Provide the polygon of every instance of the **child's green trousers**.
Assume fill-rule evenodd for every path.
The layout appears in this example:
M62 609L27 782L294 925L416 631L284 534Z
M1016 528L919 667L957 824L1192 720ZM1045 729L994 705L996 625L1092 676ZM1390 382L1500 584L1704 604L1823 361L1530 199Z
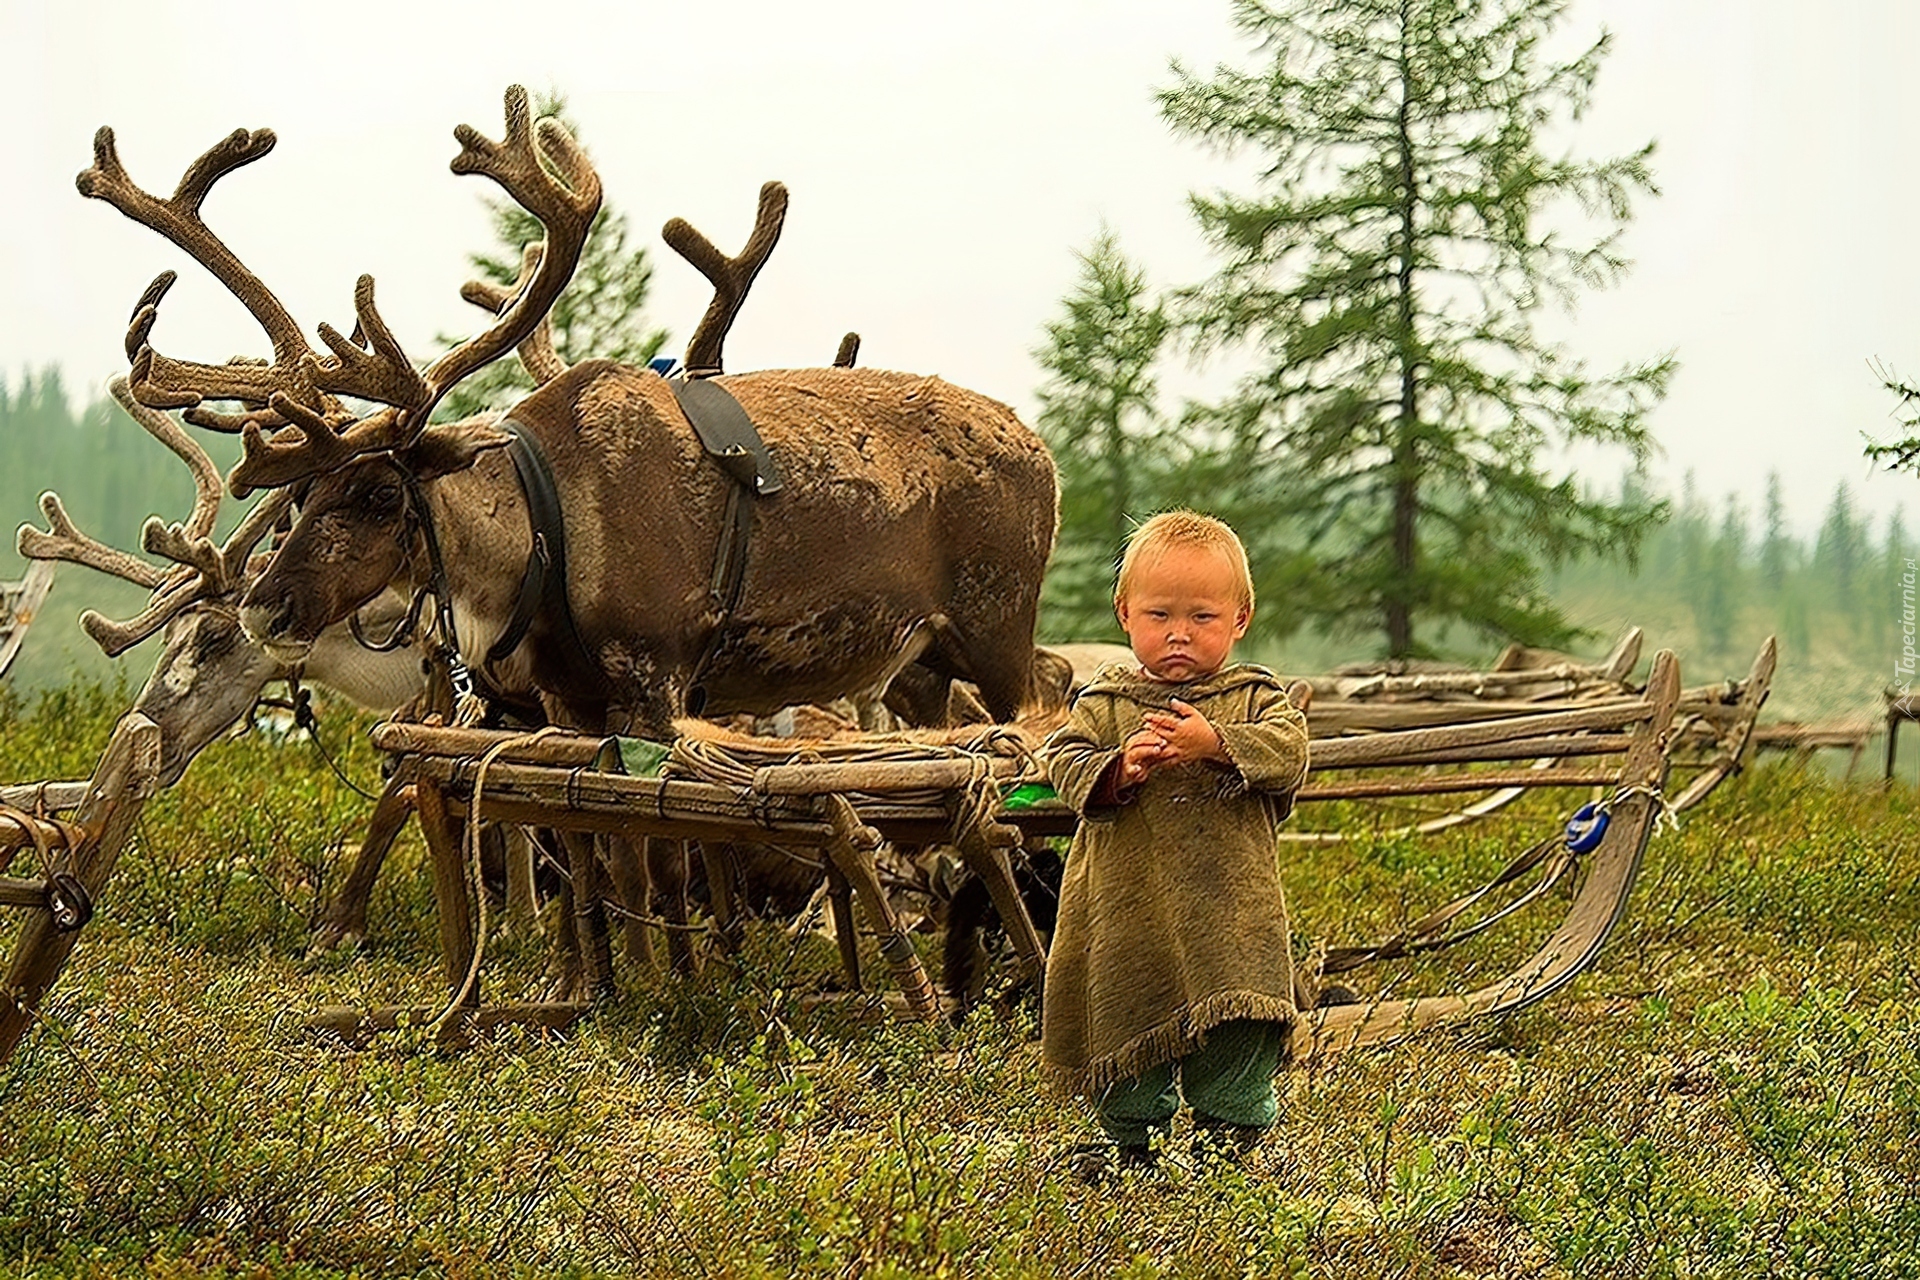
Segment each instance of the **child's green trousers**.
M1110 1139L1122 1146L1147 1147L1154 1130L1168 1127L1183 1097L1200 1124L1209 1121L1241 1128L1269 1129L1278 1117L1274 1078L1288 1046L1288 1028L1282 1023L1246 1020L1222 1023L1209 1030L1202 1045L1188 1056L1154 1067L1132 1079L1111 1086L1095 1100L1099 1122Z

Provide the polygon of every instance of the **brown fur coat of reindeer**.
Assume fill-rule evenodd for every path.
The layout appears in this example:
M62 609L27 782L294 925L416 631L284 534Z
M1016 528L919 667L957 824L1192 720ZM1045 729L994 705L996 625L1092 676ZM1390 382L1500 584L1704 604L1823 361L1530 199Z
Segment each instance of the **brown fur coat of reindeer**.
M509 414L549 459L564 516L570 619L545 611L492 675L497 686L536 688L550 720L578 727L666 734L699 682L707 712L769 712L785 704L863 692L907 674L915 718L937 719L952 680L971 679L994 717L1011 719L1029 692L1038 591L1055 528L1056 484L1046 447L1003 405L933 378L840 367L720 377L724 333L779 234L785 190L769 183L747 249L730 259L677 219L666 237L715 284L716 298L687 352L689 369L725 387L755 423L783 473L784 491L757 503L754 539L737 609L720 605L707 582L723 539L730 478L700 446L671 386L656 374L597 361L559 370ZM303 659L319 636L385 589L435 591L466 655L482 653L506 628L527 566L540 552L523 483L505 454L505 419L428 426L434 406L459 380L519 345L525 355L575 265L600 199L597 175L557 121L531 122L523 90L508 91L506 140L496 143L463 126L454 171L486 173L539 218L548 232L491 328L418 371L377 314L370 276L357 285L353 336L320 326L326 356L307 345L291 315L201 220L200 205L219 178L271 151L272 133L238 131L200 157L166 200L131 183L104 128L79 187L186 249L249 308L273 342L273 363L192 364L158 355L148 341L170 273L144 296L128 335L134 396L152 408L185 408L194 425L245 434L245 457L228 481L238 495L260 487L300 496L296 523L240 610L248 635L280 662ZM342 396L387 406L358 417ZM239 414L212 412L208 402L238 403Z
M1046 446L1003 405L933 378L844 367L720 376L724 332L776 240L785 209L785 190L769 183L747 249L728 259L684 223L669 224L668 239L715 283L716 298L687 352L688 367L723 384L755 423L783 474L785 489L756 503L754 541L737 610L718 607L707 582L724 537L728 475L703 451L669 384L655 373L590 360L557 376L509 412L548 457L564 518L576 646L563 619L540 617L515 653L557 723L666 735L700 676L710 712L755 711L862 691L914 663L941 680L971 678L996 717L1011 718L1027 694L1038 593L1055 526L1056 482ZM525 491L502 449L511 439L493 419L429 426L432 409L458 381L531 337L571 275L600 200L598 176L557 120L530 121L524 90L508 91L506 140L497 143L463 125L454 170L489 175L546 225L547 240L493 327L417 371L377 312L370 276L356 287L353 337L321 326L327 356L307 345L291 315L201 220L199 206L218 179L270 151L271 133L238 131L197 160L168 200L134 186L104 129L79 187L181 245L247 305L274 342L273 364L198 365L157 355L148 340L167 281L149 291L129 333L134 396L152 408L184 408L195 425L244 432L245 457L229 479L234 491L299 488L298 519L241 610L248 632L278 658L297 657L329 626L384 589L434 586L436 559L465 651L476 654L505 628L534 544ZM387 406L358 417L342 396ZM242 405L239 415L208 411L213 400Z

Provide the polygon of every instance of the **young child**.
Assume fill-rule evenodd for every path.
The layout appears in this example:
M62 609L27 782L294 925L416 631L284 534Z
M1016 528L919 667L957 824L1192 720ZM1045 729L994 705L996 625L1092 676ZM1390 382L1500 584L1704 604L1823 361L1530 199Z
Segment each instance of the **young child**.
M1042 1055L1049 1072L1070 1091L1090 1097L1109 1142L1075 1147L1068 1158L1074 1173L1089 1180L1153 1162L1152 1136L1168 1128L1183 1093L1202 1141L1233 1157L1250 1149L1276 1120L1275 1072L1283 1060L1296 1007L1288 920L1278 872L1275 834L1307 769L1307 725L1276 676L1260 667L1226 661L1253 616L1253 588L1243 545L1227 525L1210 517L1178 510L1139 525L1127 543L1116 586L1115 609L1139 666L1109 665L1076 697L1068 723L1047 741L1042 758L1054 787L1082 818L1068 858L1047 971Z

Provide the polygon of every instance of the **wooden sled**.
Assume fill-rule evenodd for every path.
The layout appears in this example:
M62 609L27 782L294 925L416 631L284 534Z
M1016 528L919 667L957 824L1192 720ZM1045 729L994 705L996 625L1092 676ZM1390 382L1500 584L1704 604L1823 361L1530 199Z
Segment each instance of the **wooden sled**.
M4 677L23 646L29 628L51 590L55 571L53 563L36 560L30 562L22 579L18 581L0 583L0 677Z
M487 1005L477 963L476 899L448 817L458 811L490 821L579 833L620 835L634 845L650 837L682 841L777 841L783 846L820 850L843 962L856 991L862 985L852 906L856 900L912 1019L933 1019L942 1012L932 984L880 881L876 863L883 843L920 845L951 842L988 887L1030 976L1040 979L1045 953L1013 882L1008 852L1022 837L994 802L982 803L983 787L1020 771L1018 752L1001 756L929 747L921 759L861 759L862 747L811 746L812 763L753 763L729 784L618 773L616 741L547 731L527 734L395 722L375 729L375 746L399 756L431 855L448 1003L440 1008L326 1010L309 1024L353 1043L400 1023L437 1026L449 1042L514 1022L560 1027L588 1011L587 1003ZM575 904L590 989L602 997L613 990L604 923L593 922L598 905L588 894ZM592 884L596 874L585 858L573 866L575 885ZM740 739L734 749L747 752L754 740Z
M1502 661L1530 661L1534 664L1514 671L1497 666L1488 672L1320 677L1313 680L1314 702L1308 713L1316 753L1327 743L1415 728L1469 723L1616 703L1644 696L1625 680L1639 656L1642 637L1637 627L1624 635L1604 662L1590 666L1539 662L1538 651L1512 650ZM1692 775L1670 803L1676 813L1691 809L1746 764L1758 742L1757 716L1768 695L1777 659L1776 641L1770 636L1760 647L1746 679L1681 691L1676 707L1674 732L1669 739L1669 758ZM1540 785L1560 785L1545 778L1516 778L1458 808L1434 817L1367 833L1374 839L1434 834L1489 817ZM1283 830L1280 837L1286 843L1335 844L1350 838L1344 831ZM1369 798L1384 799L1419 793L1417 788L1383 788ZM1562 763L1556 756L1542 756L1529 764L1533 771L1554 769Z
M66 963L98 897L130 837L142 807L159 790L160 734L152 720L131 712L116 725L92 778L77 782L53 782L0 787L0 906L15 922L0 988L0 1064L8 1059L37 1015L45 996ZM21 853L34 854L34 866L17 867Z
M1295 1057L1393 1043L1428 1027L1464 1019L1516 1011L1555 993L1591 964L1624 912L1652 829L1667 807L1662 791L1668 775L1667 749L1679 696L1678 665L1671 652L1657 654L1643 698L1577 712L1559 712L1479 725L1378 736L1339 752L1342 743L1316 747L1316 768L1338 768L1397 745L1404 757L1458 759L1472 751L1482 760L1505 748L1511 758L1538 758L1551 749L1573 755L1582 736L1605 755L1621 754L1617 766L1540 772L1543 783L1605 787L1609 822L1561 926L1536 951L1502 979L1463 994L1374 1001L1319 1009L1300 1019L1294 1033ZM1320 795L1352 790L1319 785ZM1412 735L1431 735L1432 747ZM1381 743L1378 738L1401 738L1398 744Z

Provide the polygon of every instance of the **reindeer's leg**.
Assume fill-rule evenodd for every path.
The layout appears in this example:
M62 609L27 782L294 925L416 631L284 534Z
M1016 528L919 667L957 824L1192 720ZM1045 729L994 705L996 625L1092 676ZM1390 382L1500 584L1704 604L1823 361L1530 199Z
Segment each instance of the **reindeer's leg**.
M658 837L648 837L645 842L646 857L650 875L662 907L669 963L673 973L689 977L698 971L698 960L686 929L690 913L687 892L688 853L685 842Z
M534 917L551 942L547 999L559 1001L576 1001L582 999L582 947L574 919L571 871L567 868L566 851L558 831L544 827L522 828L533 856L533 875L536 909ZM540 885L545 880L552 887L542 895Z
M949 675L918 660L901 669L888 685L883 697L884 707L906 723L918 727L945 727L951 680Z
M556 1001L571 1002L580 1000L583 994L582 971L583 950L573 910L573 888L569 884L563 886L551 903L556 918L551 932L553 952L550 962L551 970L548 998Z
M886 706L919 725L938 726L950 723L954 680L971 680L979 691L979 702L989 720L1007 723L1016 717L1022 705L1033 699L1033 608L1016 609L1005 618L971 618L965 631L944 615L934 614L928 621L929 642L926 651L897 675L886 692Z
M1002 723L1014 720L1023 705L1034 700L1034 627L1038 603L1011 611L1007 617L969 616L965 632L944 618L938 618L934 634L934 651L945 659L945 668L953 677L971 680L979 690L980 699L993 721Z
M365 838L341 888L323 914L310 948L315 952L365 938L369 899L381 864L413 810L406 770L389 779L374 808Z
M631 963L651 967L653 958L651 934L643 919L649 912L650 887L648 869L629 838L617 835L604 836L607 866L624 912L621 923L621 931L626 955Z
M538 920L538 902L535 887L535 849L532 839L525 828L517 826L505 829L506 851L506 905L508 918L516 928L536 928Z
M1008 936L1020 958L1026 977L1038 990L1043 982L1046 963L1045 951L1012 875L1007 849L1018 846L1020 835L1016 828L996 822L964 823L959 833L958 847L963 861L986 886Z
M581 974L587 996L592 999L612 997L614 990L610 937L602 900L602 879L594 839L589 833L569 831L562 836L568 855L573 918L581 946Z
M724 946L731 950L737 945L739 934L739 907L732 845L725 842L699 841L697 845L706 875L710 906L718 935Z

